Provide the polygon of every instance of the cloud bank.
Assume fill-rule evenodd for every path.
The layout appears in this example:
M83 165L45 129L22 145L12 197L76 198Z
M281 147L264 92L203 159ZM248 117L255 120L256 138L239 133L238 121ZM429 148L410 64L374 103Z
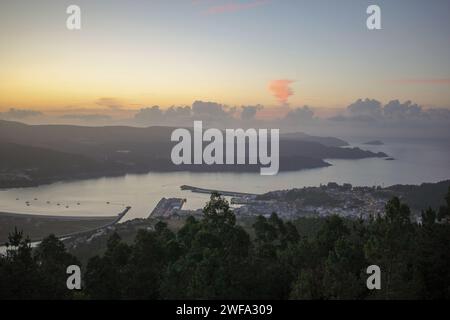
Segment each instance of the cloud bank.
M410 101L401 102L398 100L392 100L384 105L379 101L372 99L359 99L347 107L344 113L338 116L331 118L331 120L348 121L383 122L402 122L425 121L448 121L450 116L450 109L426 109L419 105Z
M191 106L173 106L165 110L158 106L154 106L140 109L134 116L134 121L139 125L184 125L191 124L195 120L201 120L212 125L215 124L224 124L232 122L236 120L235 115L237 108L228 106L214 102L195 101Z
M0 119L11 120L21 120L32 117L42 116L43 114L42 112L33 110L21 109L10 108L8 111L4 112L0 112Z
M124 108L124 106L118 99L110 97L102 97L104 98L99 98L96 102L96 104L100 106L109 108L115 110Z
M165 109L159 106L144 107L138 110L129 110L118 117L116 109L107 108L103 111L86 109L68 110L66 114L55 115L32 110L10 109L0 114L0 118L8 120L18 120L28 123L40 124L49 123L55 124L98 125L122 125L146 127L153 126L191 127L195 120L203 120L205 127L224 128L277 128L284 132L303 132L320 136L333 136L346 139L353 137L371 139L380 139L384 137L402 137L406 139L416 139L429 138L450 139L450 109L428 109L410 101L393 100L384 104L378 100L366 98L357 100L338 112L338 115L326 118L317 116L314 108L309 106L293 107L284 106L276 108L266 108L261 105L230 106L216 102L206 101L196 101L189 106L175 106Z

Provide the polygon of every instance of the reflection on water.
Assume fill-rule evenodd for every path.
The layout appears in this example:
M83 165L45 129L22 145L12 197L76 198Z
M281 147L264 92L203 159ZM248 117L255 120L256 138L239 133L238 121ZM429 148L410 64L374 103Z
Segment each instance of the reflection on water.
M436 182L450 178L450 149L448 145L438 145L403 143L389 143L382 146L360 146L364 149L384 152L397 160L391 161L380 159L345 160L328 160L333 166L324 168L283 173L273 176L261 176L257 174L209 173L155 173L69 182L22 189L12 189L0 191L0 211L9 212L57 215L115 215L122 211L124 206L133 206L125 218L147 217L161 197L180 197L188 199L185 208L197 208L203 206L209 196L180 190L183 184L215 189L257 193L261 193L273 190L307 186L316 186L332 181L340 183L348 182L354 185L373 185L388 186L394 184L419 184L423 182Z

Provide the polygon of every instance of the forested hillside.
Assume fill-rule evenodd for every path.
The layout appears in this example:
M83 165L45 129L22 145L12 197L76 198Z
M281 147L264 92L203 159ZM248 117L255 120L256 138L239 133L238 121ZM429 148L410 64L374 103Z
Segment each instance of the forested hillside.
M125 244L117 233L113 233L103 254L92 257L83 268L83 289L74 293L65 289L65 269L68 264L78 263L77 258L68 253L61 242L52 236L45 239L34 252L19 231L11 235L6 256L0 259L0 299L29 298L46 298L69 299L77 298L100 299L450 299L450 189L443 205L438 211L432 210L423 211L421 224L411 222L409 206L395 197L386 204L385 214L368 221L358 220L344 220L336 216L327 217L313 236L304 234L293 224L279 219L275 213L269 218L259 217L253 225L253 237L236 223L236 219L226 200L214 193L205 208L203 219L189 218L184 226L177 232L170 231L165 223L159 221L154 231L140 230L132 244ZM375 264L381 268L381 290L368 290L366 268Z

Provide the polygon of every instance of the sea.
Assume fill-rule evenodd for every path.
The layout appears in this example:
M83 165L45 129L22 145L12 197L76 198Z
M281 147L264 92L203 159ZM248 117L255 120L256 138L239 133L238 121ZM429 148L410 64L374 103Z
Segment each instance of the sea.
M234 191L260 194L271 191L310 186L318 186L329 182L350 183L355 186L380 186L384 187L396 184L420 184L426 182L437 182L450 179L450 146L447 142L413 141L399 141L393 140L377 146L354 143L350 145L377 152L382 151L394 159L374 158L351 160L325 159L333 166L289 172L282 172L274 176L262 176L257 173L196 173L188 172L133 174L117 177L111 177L63 182L27 188L17 188L0 190L0 212L21 213L41 215L74 216L111 216L119 214L127 205L132 207L123 220L148 217L160 199L174 197L187 199L184 209L195 209L203 207L208 200L208 195L181 190L179 186L188 185L217 190Z

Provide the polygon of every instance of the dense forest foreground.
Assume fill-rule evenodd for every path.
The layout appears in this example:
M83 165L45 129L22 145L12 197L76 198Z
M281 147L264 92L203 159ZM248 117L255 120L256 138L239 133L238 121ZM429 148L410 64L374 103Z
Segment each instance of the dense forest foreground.
M37 248L32 249L29 242L22 232L15 230L9 237L6 254L0 258L0 299L450 299L450 192L450 188L440 209L423 210L421 224L410 218L410 207L395 197L387 203L384 214L366 220L341 218L337 216L324 218L320 228L313 237L302 234L302 228L291 222L282 220L274 213L268 218L258 217L249 231L236 223L236 218L227 201L218 194L213 194L203 210L204 216L200 219L189 217L184 225L176 232L170 230L164 222L158 222L153 230L139 230L132 244L125 243L116 232L109 238L106 251L90 258L87 264L82 266L82 289L70 291L66 286L66 266L80 263L78 257L68 252L62 242L50 234ZM381 271L381 289L369 290L367 286L367 266L378 265Z

